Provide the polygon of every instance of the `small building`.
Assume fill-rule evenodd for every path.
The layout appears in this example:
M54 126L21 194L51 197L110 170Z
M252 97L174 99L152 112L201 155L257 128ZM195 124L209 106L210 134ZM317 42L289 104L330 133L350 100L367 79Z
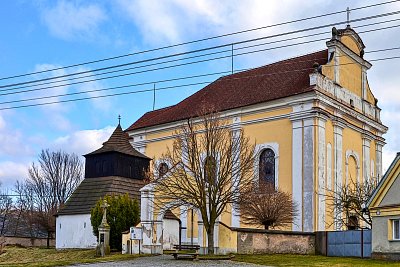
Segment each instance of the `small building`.
M145 172L149 167L150 159L132 147L129 141L129 137L122 129L120 125L118 125L109 139L103 145L100 149L85 155L86 160L85 165L85 178L68 200L63 208L58 212L56 222L56 249L73 248L89 248L97 246L97 238L93 235L90 217L91 210L99 199L107 195L118 194L127 194L131 197L140 201L140 188L145 185Z
M398 152L395 158L375 190L368 203L369 210L372 218L372 258L381 258L395 260L400 260L400 152Z

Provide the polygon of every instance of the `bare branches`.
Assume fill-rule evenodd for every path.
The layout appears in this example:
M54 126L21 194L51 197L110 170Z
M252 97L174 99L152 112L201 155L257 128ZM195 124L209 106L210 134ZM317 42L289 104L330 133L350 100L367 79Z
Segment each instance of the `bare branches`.
M155 166L156 174L153 180L156 186L159 205L173 207L185 206L199 210L207 233L209 237L209 253L213 253L213 230L216 220L229 204L238 204L240 199L238 186L245 187L251 185L254 177L254 152L255 146L246 138L241 130L232 131L226 120L210 110L204 109L197 119L190 119L177 130L173 144L162 157L159 161L167 164L169 168L167 172L157 176L159 166Z
M39 156L37 164L33 163L29 169L29 178L22 182L16 182L15 191L19 196L17 202L20 208L26 210L25 214L29 220L33 220L32 224L38 224L48 232L48 239L55 230L55 214L64 204L82 180L82 164L77 155L67 153L62 151L52 152L48 150L42 150Z
M365 180L362 182L354 181L350 178L349 184L327 190L326 199L331 212L335 215L334 222L337 228L341 228L345 227L348 229L355 229L364 227L359 222L363 222L365 226L369 228L372 226L372 222L370 214L366 206L366 204L376 187L378 182L376 178L371 178L373 179Z
M256 225L263 225L266 230L272 228L283 227L292 224L295 217L298 216L298 210L297 203L294 203L292 199L292 195L275 188L273 184L265 182L267 183L255 184L250 191L242 191L240 208L242 221L249 224Z

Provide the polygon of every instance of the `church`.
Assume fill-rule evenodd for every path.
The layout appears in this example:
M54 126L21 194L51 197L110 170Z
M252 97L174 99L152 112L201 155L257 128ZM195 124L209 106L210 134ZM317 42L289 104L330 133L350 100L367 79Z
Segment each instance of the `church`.
M348 25L345 29L332 28L332 38L326 41L326 49L274 63L264 66L222 77L175 105L146 113L124 131L129 135L132 146L145 156L157 160L172 143L174 131L181 125L184 120L195 116L204 103L212 105L225 118L229 119L232 131L240 129L256 143L257 153L254 167L258 168L260 160L267 158L272 164L269 179L273 181L276 187L292 194L294 201L299 205L299 214L288 231L309 232L331 230L338 230L341 226L335 222L335 218L340 218L342 214L329 212L325 190L336 190L349 183L350 179L361 181L375 178L379 180L382 175L382 148L385 144L383 136L388 129L381 122L378 101L374 96L367 79L367 71L373 66L364 57L364 45L359 35ZM191 242L205 249L207 240L202 222L196 211L188 212L183 208L170 211L155 207L157 189L151 183L141 188L141 222L143 229L143 253L162 252L164 242L162 233L167 232L170 237L173 231L166 228L165 214L170 212L179 219L180 225L175 231L183 243ZM232 211L221 215L214 229L216 251L220 253L237 252L237 233L235 229L248 227L241 222L240 213Z

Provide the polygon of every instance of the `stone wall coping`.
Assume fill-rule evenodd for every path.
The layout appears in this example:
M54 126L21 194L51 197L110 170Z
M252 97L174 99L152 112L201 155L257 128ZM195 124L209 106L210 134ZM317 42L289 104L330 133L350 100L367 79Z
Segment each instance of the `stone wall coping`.
M315 236L315 233L313 232L307 232L293 231L275 230L256 229L252 228L238 228L232 227L230 228L232 231L241 232L260 233L269 234L275 234L294 235Z

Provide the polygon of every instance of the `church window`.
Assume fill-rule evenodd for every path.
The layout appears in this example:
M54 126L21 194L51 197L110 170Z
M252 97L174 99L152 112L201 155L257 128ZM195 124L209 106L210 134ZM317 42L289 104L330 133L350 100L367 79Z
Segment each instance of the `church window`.
M265 182L273 184L275 188L275 154L273 150L268 148L268 149L263 150L260 156L259 161L259 182L261 183L265 183Z
M348 219L348 230L355 230L359 228L359 224L357 216L353 215L350 215Z
M169 170L168 166L165 162L161 162L163 163L160 163L158 170L159 174L160 177L164 176L168 171Z

